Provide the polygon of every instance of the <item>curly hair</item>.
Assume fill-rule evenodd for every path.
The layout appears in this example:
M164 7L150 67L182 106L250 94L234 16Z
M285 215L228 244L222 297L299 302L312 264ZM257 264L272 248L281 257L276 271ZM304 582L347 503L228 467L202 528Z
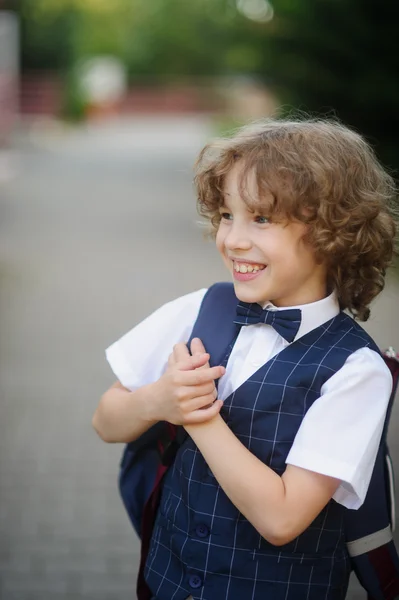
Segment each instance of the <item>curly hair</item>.
M336 291L341 309L347 309L357 319L366 321L370 315L369 304L383 289L386 270L392 260L395 249L396 224L393 209L396 190L394 180L382 167L368 143L358 134L335 120L307 119L303 120L267 120L243 127L230 138L221 138L205 146L196 161L194 181L197 191L198 211L211 225L211 230L215 235L220 221L219 208L223 203L225 177L237 162L241 161L240 194L249 207L262 212L273 219L296 220L307 224L306 240L311 246L318 262L327 264L329 289ZM255 174L258 197L250 197L246 192L246 181L249 173Z

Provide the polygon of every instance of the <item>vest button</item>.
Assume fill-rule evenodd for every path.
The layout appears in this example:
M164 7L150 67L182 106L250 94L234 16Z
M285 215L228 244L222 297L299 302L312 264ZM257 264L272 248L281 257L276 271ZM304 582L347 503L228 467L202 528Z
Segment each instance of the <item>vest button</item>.
M201 587L202 583L202 579L197 575L191 575L189 579L189 583L190 587L195 588L195 589Z
M204 524L200 524L196 526L195 531L198 536L198 537L203 538L207 537L209 533L209 528Z

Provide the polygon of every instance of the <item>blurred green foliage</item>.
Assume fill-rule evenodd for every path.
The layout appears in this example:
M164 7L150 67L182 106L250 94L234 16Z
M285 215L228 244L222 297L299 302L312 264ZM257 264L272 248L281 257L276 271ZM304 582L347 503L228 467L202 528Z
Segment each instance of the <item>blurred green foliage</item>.
M76 69L70 67L63 78L63 87L64 91L63 96L62 114L66 120L73 122L83 121L86 116L87 100L82 90Z
M251 72L260 66L265 30L262 25L249 20L237 11L233 2L228 0L129 0L29 0L20 0L18 11L21 17L22 47L22 64L25 69L40 68L67 68L77 60L99 54L111 54L122 59L126 65L131 79L144 76L166 79L188 76L212 75L238 70Z
M391 0L380 0L377 4L363 0L271 0L274 10L274 18L265 22L248 18L237 8L247 1L259 6L267 0L127 0L19 0L18 9L21 19L22 41L22 64L25 69L62 69L68 72L80 59L99 54L111 54L122 59L127 67L130 81L151 77L163 81L189 77L243 74L258 76L276 92L282 103L311 113L335 115L367 136L386 165L398 169L399 99L399 54L396 47L396 36L399 19L399 4Z
M396 39L399 22L399 4L391 0L380 0L376 2L361 0L275 0L275 17L269 30L267 68L273 79L274 88L282 101L313 113L335 115L368 137L385 165L396 171L399 167L399 78L399 56Z

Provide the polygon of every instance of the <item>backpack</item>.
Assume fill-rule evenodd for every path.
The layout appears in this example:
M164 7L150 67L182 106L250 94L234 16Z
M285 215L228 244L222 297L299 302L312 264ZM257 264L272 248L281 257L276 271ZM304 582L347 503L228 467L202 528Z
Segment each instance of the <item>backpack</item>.
M395 521L394 481L392 464L386 440L388 425L399 377L399 356L391 349L382 355L393 376L393 386L382 436L365 503L356 511L346 510L345 515L345 530L351 566L361 584L368 594L368 600L393 600L399 597L399 559L392 537ZM179 447L187 435L182 427L178 427L165 422L158 422L139 438L126 446L121 461L119 476L119 488L122 499L132 524L141 541L141 556L137 584L137 600L151 600L152 594L144 580L144 570L162 490L162 478L172 463ZM188 343L195 337L199 337L210 355L211 366L220 364L238 328L233 322L237 301L232 284L220 283L210 287L204 297ZM220 302L223 306L223 319L212 320L212 306ZM217 325L218 337L213 335Z

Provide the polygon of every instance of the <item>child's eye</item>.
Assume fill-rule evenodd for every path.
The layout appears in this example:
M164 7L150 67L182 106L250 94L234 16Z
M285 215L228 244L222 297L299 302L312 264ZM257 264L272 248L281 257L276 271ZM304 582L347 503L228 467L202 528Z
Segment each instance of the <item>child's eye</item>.
M222 220L230 220L232 219L232 215L230 213L226 212L221 212L220 215Z
M270 222L270 219L266 217L261 215L257 215L255 218L255 221L260 224L266 224Z

